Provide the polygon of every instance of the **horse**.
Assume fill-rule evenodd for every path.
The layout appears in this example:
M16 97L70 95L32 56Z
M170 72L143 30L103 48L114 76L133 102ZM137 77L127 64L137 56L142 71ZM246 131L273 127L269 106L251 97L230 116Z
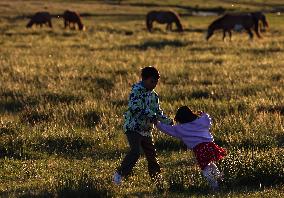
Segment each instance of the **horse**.
M75 24L77 24L79 29L80 30L84 30L84 26L81 20L81 19L80 15L76 12L68 10L66 10L63 14L64 24L64 28L70 27L68 28L73 29L75 29ZM72 24L72 28L71 26Z
M45 23L48 27L52 28L52 24L51 19L52 17L49 12L38 12L34 14L31 18L29 22L26 26L27 28L31 28L34 24L39 25L40 25L41 28Z
M167 24L166 29L167 30L172 30L172 23L175 23L178 31L181 32L183 32L183 27L181 23L179 15L175 12L171 11L151 11L147 13L146 18L146 26L149 32L152 32L153 24L154 20L155 21L161 24Z
M223 16L214 21L209 25L206 37L206 40L209 40L212 35L213 35L215 30L222 29L223 31L223 40L224 40L226 36L226 32L228 32L231 40L232 32L230 31L234 30L237 31L246 30L246 31L249 35L250 39L253 39L254 36L251 29L253 28L258 38L262 38L259 32L259 20L261 20L262 21L264 25L268 27L268 24L263 14L259 12L254 12L256 13L244 13L226 14Z

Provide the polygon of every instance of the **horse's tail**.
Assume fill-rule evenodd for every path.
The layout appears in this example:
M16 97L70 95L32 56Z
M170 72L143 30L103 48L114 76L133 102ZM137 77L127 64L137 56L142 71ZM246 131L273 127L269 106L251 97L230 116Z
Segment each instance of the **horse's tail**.
M154 14L153 12L149 12L146 17L146 26L148 31L151 32L152 30L152 26Z
M175 16L175 21L178 31L183 32L183 26L182 26L180 18L178 14L174 12L173 13Z

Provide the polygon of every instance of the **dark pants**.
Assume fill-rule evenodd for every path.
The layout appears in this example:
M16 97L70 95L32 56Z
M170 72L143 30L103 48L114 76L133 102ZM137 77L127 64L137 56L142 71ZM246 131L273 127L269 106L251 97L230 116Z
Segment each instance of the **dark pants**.
M140 147L143 150L145 155L148 162L148 170L150 177L154 180L156 179L156 175L157 177L161 172L160 166L157 159L157 156L153 141L151 137L147 137L143 136L138 133L134 132L128 132L126 134L130 148L129 152L127 154L123 160L120 167L117 170L118 174L122 176L127 176L131 173L133 168L138 160L140 156Z

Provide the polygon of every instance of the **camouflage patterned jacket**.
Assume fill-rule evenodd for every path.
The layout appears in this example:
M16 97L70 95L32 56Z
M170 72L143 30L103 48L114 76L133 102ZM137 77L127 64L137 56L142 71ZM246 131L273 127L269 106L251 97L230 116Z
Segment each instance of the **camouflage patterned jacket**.
M128 110L125 112L124 117L125 118L124 127L125 132L137 132L144 136L151 136L151 132L153 127L153 121L156 119L163 123L168 124L173 124L172 120L165 116L162 111L159 104L159 99L157 94L154 90L149 92L143 85L142 81L137 83L132 86L132 90L129 97Z

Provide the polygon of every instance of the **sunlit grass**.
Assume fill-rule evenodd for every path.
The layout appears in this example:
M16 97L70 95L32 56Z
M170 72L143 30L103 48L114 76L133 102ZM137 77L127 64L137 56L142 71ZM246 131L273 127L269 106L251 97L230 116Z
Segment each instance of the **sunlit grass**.
M218 195L236 197L283 196L284 166L283 156L284 134L283 127L284 105L283 75L284 37L282 33L284 28L282 15L267 14L271 29L263 34L264 39L250 41L247 34L233 33L233 41L222 41L221 33L217 33L208 43L203 39L207 25L217 17L186 16L181 18L187 31L181 34L165 31L164 25L155 25L155 33L147 33L144 22L144 14L152 7L128 6L135 1L122 1L123 6L103 4L96 2L34 2L28 3L7 1L1 2L0 33L0 162L0 196L18 197L23 196L67 196L71 194L82 196L148 196L161 197L147 175L147 164L145 159L141 159L134 170L134 176L125 181L121 187L115 187L111 182L111 176L125 154L128 147L122 128L123 114L127 107L127 100L131 85L139 80L140 69L145 66L154 65L160 70L161 79L157 88L165 113L173 117L177 108L181 105L188 105L194 109L207 111L213 118L212 132L217 143L227 149L229 153L228 157L219 164L225 175L226 179ZM177 140L154 130L154 136L159 157L168 189L168 195L172 197L208 197L212 196L204 179L201 175L191 152L185 150L185 146ZM16 16L28 15L44 8L54 13L61 13L68 6L82 13L90 13L94 15L82 19L87 28L84 32L64 30L62 19L58 18L53 19L54 28L24 29L28 19ZM207 1L204 7L213 7L212 2ZM169 2L153 1L153 3L168 4ZM111 12L120 16L102 15ZM239 5L237 9L243 9L246 5ZM251 9L259 8L257 2ZM190 6L195 5L196 1L191 1ZM184 9L177 10L186 13Z

